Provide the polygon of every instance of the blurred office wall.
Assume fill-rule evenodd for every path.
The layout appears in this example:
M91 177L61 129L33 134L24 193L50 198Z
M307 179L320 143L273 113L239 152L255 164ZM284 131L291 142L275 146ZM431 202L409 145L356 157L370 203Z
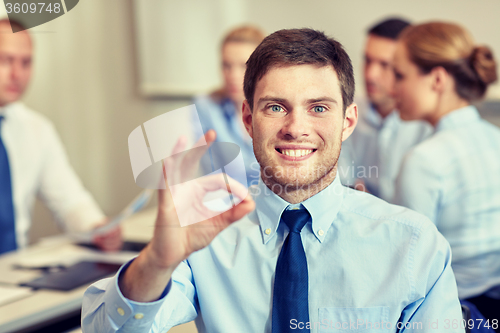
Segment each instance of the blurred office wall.
M35 40L35 66L31 85L24 99L27 105L49 117L54 123L64 143L71 162L84 183L108 215L117 214L140 190L134 183L128 155L127 138L131 131L145 121L165 112L189 104L189 100L170 96L151 99L140 95L136 37L134 5L132 0L82 0L72 11L55 20L30 30ZM500 57L500 24L497 17L500 12L500 1L496 0L423 0L419 1L399 0L335 0L331 1L319 0L306 1L296 0L240 0L248 11L246 20L261 26L269 33L282 28L309 27L323 30L343 43L352 58L356 74L358 94L363 95L362 66L362 55L366 29L378 20L388 16L400 15L416 22L433 19L444 19L461 23L470 30L478 42L491 45L496 54ZM35 237L52 232L50 217L37 207L35 213L38 226L33 233ZM168 15L168 20L177 20L182 27L192 17ZM499 85L490 91L491 98L500 98ZM193 13L199 9L198 0L185 0L193 6ZM200 52L206 52L203 48L204 40L189 41L200 46ZM179 30L179 39L184 35ZM161 35L161 28L156 31Z

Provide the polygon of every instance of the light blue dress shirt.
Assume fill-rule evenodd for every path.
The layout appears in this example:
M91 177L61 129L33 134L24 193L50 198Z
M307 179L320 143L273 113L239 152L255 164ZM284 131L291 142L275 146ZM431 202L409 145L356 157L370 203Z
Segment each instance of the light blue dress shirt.
M343 183L347 185L353 185L355 180L359 178L365 182L366 187L369 192L387 201L391 201L394 195L395 183L404 156L411 148L425 139L432 133L432 127L426 123L421 121L406 122L401 120L398 112L394 111L384 118L368 103L358 101L359 105L359 117L357 126L352 134L342 145L342 151L339 162L339 174Z
M430 332L429 326L438 325L436 332L464 332L460 329L452 329L453 321L462 320L454 276L450 266L451 256L449 245L431 222L424 216L402 207L391 205L371 195L343 187L337 177L326 189L301 203L311 213L312 219L302 230L301 235L307 258L309 277L309 315L312 326L311 332L330 332L341 327L347 332ZM261 183L251 188L256 202L256 210L223 231L206 248L194 253L176 269L165 291L166 296L153 303L139 303L126 299L119 290L117 276L94 283L84 295L82 319L83 332L164 332L172 326L195 320L200 332L271 332L272 290L277 259L288 230L285 224L279 224L281 213L290 205ZM396 330L398 321L407 326L406 330ZM300 327L300 323L291 322L291 327Z
M395 202L424 214L434 222L439 230L450 243L453 254L452 266L457 280L459 295L461 299L479 295L495 286L500 286L500 129L481 119L476 108L470 105L452 112L442 118L437 125L435 134L409 152L404 161L397 183Z
M254 155L252 141L250 137L241 124L240 115L237 111L233 102L229 99L225 98L220 101L215 101L211 96L199 96L194 100L198 113L202 128L204 133L211 129L215 130L217 134L216 142L229 142L237 144L241 149L246 171L248 186L257 184L260 178L260 167ZM213 171L210 165L202 165L208 174ZM219 160L226 160L226 158L219 156L212 157ZM196 140L203 134L196 132L195 134Z

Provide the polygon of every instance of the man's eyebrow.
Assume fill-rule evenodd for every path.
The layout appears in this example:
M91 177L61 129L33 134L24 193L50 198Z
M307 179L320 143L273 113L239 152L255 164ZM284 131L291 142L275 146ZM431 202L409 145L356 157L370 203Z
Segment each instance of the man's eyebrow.
M322 97L306 100L307 104L309 104L321 102L330 102L335 104L339 104L337 100L333 98L326 96Z
M338 104L338 101L336 99L326 96L322 96L324 97L320 97L306 100L306 103L309 104L321 102L329 102L333 103ZM286 103L287 101L288 100L282 98L271 96L264 96L257 101L257 103L267 102L271 102Z
M257 102L258 103L267 102L271 102L286 103L287 100L282 98L271 96L268 95L268 96L261 97Z

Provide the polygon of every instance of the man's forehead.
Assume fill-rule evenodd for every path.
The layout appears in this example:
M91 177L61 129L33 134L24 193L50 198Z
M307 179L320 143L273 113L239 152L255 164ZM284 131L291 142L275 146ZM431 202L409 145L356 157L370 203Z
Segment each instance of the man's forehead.
M397 45L397 41L392 39L371 34L369 34L365 46L365 54L375 53L379 56L383 56L392 57Z
M266 81L268 77L276 75L276 71L285 76L287 72L290 73L294 72L296 69L300 70L315 69L322 70L318 71L316 75L320 76L324 76L324 74L328 72L332 79L338 80L338 76L336 71L332 64L327 64L277 64L279 65L274 65L268 68L264 74L257 80L256 86L258 86L262 81Z
M0 44L11 45L16 48L23 47L25 48L33 46L32 45L31 37L27 31L20 31L14 34L10 25L4 21L0 23Z
M28 35L22 36L9 36L3 35L0 31L0 50L3 52L21 54L24 56L31 56L32 52L32 44L30 39Z

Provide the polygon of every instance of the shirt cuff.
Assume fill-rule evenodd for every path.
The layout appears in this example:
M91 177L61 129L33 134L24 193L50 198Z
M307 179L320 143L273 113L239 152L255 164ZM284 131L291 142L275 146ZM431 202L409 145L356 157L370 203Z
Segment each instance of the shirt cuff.
M159 299L153 302L137 302L126 298L119 289L118 283L119 279L129 266L134 259L133 259L121 267L113 279L111 280L104 298L104 302L107 315L109 316L111 320L118 328L124 325L129 319L133 318L131 324L140 326L147 325L151 325L157 313L161 307L164 301L166 296L170 290L172 284L170 279Z

